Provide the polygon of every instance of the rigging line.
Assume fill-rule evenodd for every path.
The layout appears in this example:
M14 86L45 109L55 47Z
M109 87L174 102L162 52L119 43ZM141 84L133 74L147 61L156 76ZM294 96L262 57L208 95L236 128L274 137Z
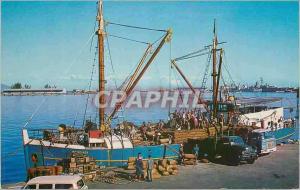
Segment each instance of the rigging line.
M232 77L228 69L226 59L226 55L224 50L224 52L225 62L224 61L224 67L229 76L230 79L235 87L237 87L235 82ZM226 65L225 63L226 62Z
M112 22L107 21L106 23L109 24L120 26L131 28L140 29L154 31L163 32L167 32L167 30L157 29L142 27L129 25L123 24Z
M175 61L179 61L187 59L191 59L192 58L197 57L211 53L209 52L204 52L206 53L202 53L200 54L187 57L179 58L180 59L175 59Z
M195 54L200 53L204 51L210 49L206 47L206 48L198 50L193 52L180 57L173 59L176 61L182 59L180 58L184 58Z
M163 35L152 43L152 45L156 44L158 41L162 41L161 40L165 35L164 33Z
M92 50L94 36L95 36L97 35L93 35L90 45L89 51L91 52L91 48ZM97 21L96 19L95 21L93 31L96 31Z
M227 67L227 61L225 51L223 50L224 59L223 66L224 67L226 71L229 76L229 80L230 79L232 84L233 84L236 89L237 87L237 86L230 73ZM232 93L235 97L236 95L235 91L232 91ZM245 96L241 95L242 98L245 98L243 97ZM228 90L228 94L229 92L231 90Z
M124 37L111 34L107 34L107 36L109 36L121 39L130 41L144 44L151 44L147 42L146 42L133 39Z
M182 102L183 102L183 100L182 93L181 93L177 78L178 77L173 69L172 68L172 72L174 76L177 87L178 92L179 90L179 95ZM181 80L178 81L183 82Z
M68 74L69 72L72 67L76 62L76 61L83 52L83 51L85 48L93 38L95 34L95 32L93 32L82 48L80 49L79 53L74 59L69 66L65 71L64 73L66 76L67 72Z
M236 87L236 85L227 67L226 64L223 64L226 71L229 77L229 78L234 86Z
M211 54L209 54L207 58L205 64L206 62L205 69L203 75L202 82L203 80L205 77L206 73L208 70ZM194 81L193 82L194 86L195 85L199 82L198 81L200 82L200 77L196 77ZM201 72L201 70L200 70L198 75L196 76L200 76ZM203 88L203 84L201 83L200 89L201 88Z
M89 91L90 91L93 79L93 77L95 70L96 61L97 51L95 51L94 56L94 58L92 68L91 77L89 83L89 88L88 86ZM84 127L86 116L87 108L90 95L90 93L88 93L85 106L84 115L83 120L82 127ZM97 49L98 45L98 41L97 44L97 45L95 49Z
M169 56L170 66L168 67L169 71L169 93L171 90L171 70L172 62L171 64L172 58L172 43L171 45L172 40L170 40L169 51ZM169 104L168 112L170 116L171 110L171 104Z
M117 85L115 71L114 66L112 60L111 52L109 42L108 35L106 39L107 45L109 56L110 61L112 70L113 71L113 75L115 79L114 80L115 88L117 88ZM105 25L104 28L106 34L107 32L106 26Z
M35 115L38 111L42 105L46 100L46 97L44 97L42 101L35 110L24 125L23 128L26 128L27 126L32 120Z

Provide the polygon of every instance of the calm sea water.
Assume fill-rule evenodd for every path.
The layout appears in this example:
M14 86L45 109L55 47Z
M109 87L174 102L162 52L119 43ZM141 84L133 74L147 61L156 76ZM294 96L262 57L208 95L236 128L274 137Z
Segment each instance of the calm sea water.
M74 123L76 127L81 127L82 125L87 96L59 95L61 96L1 96L1 153L1 180L2 184L23 181L27 178L26 177L22 140L21 129L39 105L41 105L40 109L35 115L30 123L27 127L30 129L45 128L55 128L62 123L73 125ZM144 121L157 121L160 119L167 119L168 113L168 108L161 108L159 104L146 109L132 108L124 111L123 116L129 121L140 124ZM272 104L275 106L294 107L291 113L290 110L285 110L285 117L295 117L296 113L297 101L295 93L236 93L236 96L247 97L283 97L283 101ZM96 109L91 102L89 102L86 116L93 118L92 119L97 117ZM298 133L292 138L299 139Z

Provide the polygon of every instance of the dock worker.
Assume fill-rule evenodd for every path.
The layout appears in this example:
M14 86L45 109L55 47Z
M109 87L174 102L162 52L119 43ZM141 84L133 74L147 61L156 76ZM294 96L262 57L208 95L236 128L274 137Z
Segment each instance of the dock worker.
M198 143L197 145L196 143L193 149L194 153L194 154L196 158L196 161L198 159L199 149Z
M136 161L136 174L138 181L141 181L143 173L143 160L141 154L142 153L138 153L138 155Z
M148 156L147 165L147 177L149 182L152 182L152 170L154 166L154 162L151 156L151 155Z
M184 157L183 144L180 145L179 154L179 163L181 166L184 162Z

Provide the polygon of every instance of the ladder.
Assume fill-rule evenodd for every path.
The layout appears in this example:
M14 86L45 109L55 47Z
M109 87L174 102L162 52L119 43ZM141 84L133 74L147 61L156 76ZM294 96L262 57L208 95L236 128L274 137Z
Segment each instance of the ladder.
M204 94L204 90L206 89L206 84L208 77L208 72L211 59L211 54L209 54L207 60L207 62L204 75L201 86L201 90L202 92L202 89Z

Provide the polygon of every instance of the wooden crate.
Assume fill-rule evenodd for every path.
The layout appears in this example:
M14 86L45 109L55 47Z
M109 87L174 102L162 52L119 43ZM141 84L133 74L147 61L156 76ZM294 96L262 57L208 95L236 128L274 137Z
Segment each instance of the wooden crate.
M84 167L84 173L86 173L90 172L91 169L89 168L91 168L90 165L86 164L87 165L84 165L83 169Z
M76 168L69 168L69 173L78 173L78 169Z
M76 168L77 164L74 162L72 162L69 164L70 168Z
M84 173L84 166L82 165L78 165L77 168L79 173Z
M85 163L85 157L78 157L77 156L76 161L78 164L82 164Z
M71 157L70 160L71 163L75 163L76 161L77 160L73 157Z

